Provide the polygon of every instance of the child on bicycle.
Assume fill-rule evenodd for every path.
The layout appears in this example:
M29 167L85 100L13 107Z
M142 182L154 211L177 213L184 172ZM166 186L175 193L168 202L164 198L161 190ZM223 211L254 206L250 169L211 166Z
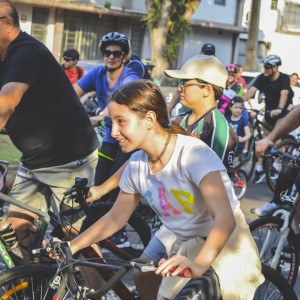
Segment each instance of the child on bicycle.
M203 142L192 137L186 136L182 128L169 122L165 100L159 89L153 82L140 80L125 85L113 94L107 108L112 121L112 135L118 142L123 151L127 153L139 149L131 157L122 175L120 182L121 191L112 209L92 226L70 243L72 253L108 237L125 225L142 196L160 216L163 224L152 239L149 245L155 257L162 255L155 252L155 246L158 242L164 245L168 259L158 267L156 274L164 276L158 294L151 298L140 295L142 299L178 299L175 295L189 294L191 286L200 289L204 286L203 290L197 292L206 294L206 288L212 295L209 299L252 299L256 289L263 280L257 249L233 191L232 185L225 168L218 156ZM190 268L191 278L181 278L176 276L186 268ZM149 282L149 296L153 286ZM212 89L207 85L203 91Z
M245 154L248 152L248 148L249 144L248 142L251 137L251 133L248 122L243 116L242 111L243 113L243 100L241 97L235 96L231 101L229 105L229 108L230 114L225 115L225 117L230 126L236 133L238 137L239 144L237 146L236 151L236 155Z

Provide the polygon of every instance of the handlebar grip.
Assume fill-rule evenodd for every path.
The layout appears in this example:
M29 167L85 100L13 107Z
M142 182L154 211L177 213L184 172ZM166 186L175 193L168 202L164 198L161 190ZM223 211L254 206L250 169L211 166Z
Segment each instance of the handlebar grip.
M191 276L191 270L188 268L186 268L180 272L177 276L187 277L190 278ZM158 264L159 265L160 265L167 260L165 258L161 258ZM174 272L175 271L177 267L175 266L171 268L170 271L170 272Z

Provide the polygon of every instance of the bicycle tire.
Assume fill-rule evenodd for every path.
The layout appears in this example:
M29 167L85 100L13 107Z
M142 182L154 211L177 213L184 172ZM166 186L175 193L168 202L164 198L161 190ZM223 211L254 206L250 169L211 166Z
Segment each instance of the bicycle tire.
M248 163L248 165L250 164L249 170L247 174L247 180L250 181L254 173L255 167L258 159L257 158L255 150L255 141L253 141L253 144L251 153L251 157Z
M279 300L277 299L288 300L297 300L297 296L294 290L287 280L280 273L269 267L263 264L262 265L262 274L264 275L265 279L264 283L258 287L254 296L253 300L274 299Z
M233 183L234 190L238 200L240 201L244 197L247 190L247 176L246 172L242 169L237 169L239 170L235 170L234 174Z
M266 181L268 186L273 192L275 191L275 187L280 170L277 170L276 175L277 173L277 178L274 174L274 166L273 168L274 158L272 157L266 157L265 160L265 167ZM291 153L300 146L299 142L298 142L294 139L286 139L276 144L276 148L280 149L285 152ZM278 164L279 162L279 167L282 166L282 160L279 158L277 158Z
M268 265L273 257L274 248L276 248L280 237L280 230L283 225L283 219L273 216L265 216L267 217L262 217L251 222L250 222L249 226L250 230L258 248L259 253L260 252L268 230L272 230L272 235L270 244L267 248L264 257L261 258L261 262ZM279 264L275 270L283 275L292 286L294 286L297 279L298 274L299 262L299 250L297 246L296 236L292 228L288 235L287 242L284 247L289 247L291 250L290 256L288 257L282 253Z
M48 298L43 298L48 292L48 284L56 272L57 266L50 265L34 264L27 265L18 266L14 268L0 272L0 299L14 300L15 299L37 299L35 300L44 299L50 299Z

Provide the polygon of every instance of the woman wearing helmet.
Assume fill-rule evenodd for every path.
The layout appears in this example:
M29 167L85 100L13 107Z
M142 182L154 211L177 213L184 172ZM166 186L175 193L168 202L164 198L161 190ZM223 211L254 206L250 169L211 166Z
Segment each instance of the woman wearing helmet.
M82 96L87 93L95 91L98 103L100 109L98 115L90 118L92 125L96 127L101 121L105 121L104 127L105 132L102 144L99 150L99 158L95 178L95 184L101 184L115 172L131 155L123 153L117 141L111 137L111 121L108 117L106 108L108 99L110 95L123 85L129 82L140 79L133 70L124 66L124 61L129 52L129 43L128 39L124 34L117 32L110 32L102 37L100 44L100 50L104 58L104 65L99 65L93 69L77 82L74 86L76 92L78 96ZM118 193L117 189L110 193L110 199L114 201Z

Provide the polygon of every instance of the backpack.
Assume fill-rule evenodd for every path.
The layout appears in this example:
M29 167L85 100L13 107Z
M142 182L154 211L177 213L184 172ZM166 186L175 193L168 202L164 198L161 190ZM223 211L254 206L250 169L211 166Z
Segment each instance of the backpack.
M76 66L76 67L78 74L78 79L80 79L83 75L82 69L78 66Z

